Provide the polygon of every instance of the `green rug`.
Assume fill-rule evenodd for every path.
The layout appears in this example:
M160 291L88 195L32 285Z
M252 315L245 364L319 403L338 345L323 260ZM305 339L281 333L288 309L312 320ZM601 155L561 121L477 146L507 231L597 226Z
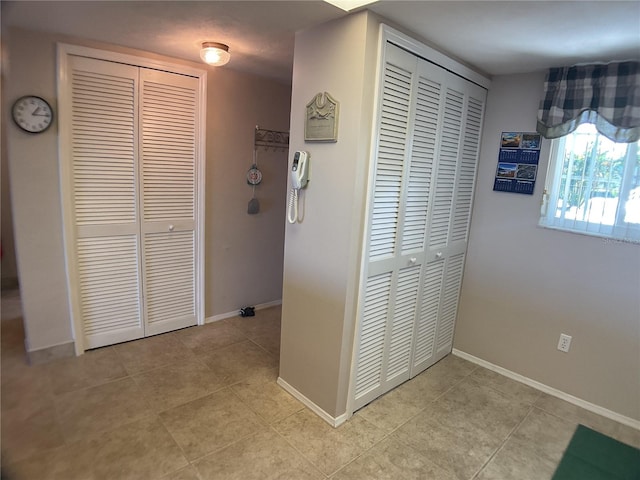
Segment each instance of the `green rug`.
M552 479L553 480L640 480L640 450L608 437L582 425L578 426Z

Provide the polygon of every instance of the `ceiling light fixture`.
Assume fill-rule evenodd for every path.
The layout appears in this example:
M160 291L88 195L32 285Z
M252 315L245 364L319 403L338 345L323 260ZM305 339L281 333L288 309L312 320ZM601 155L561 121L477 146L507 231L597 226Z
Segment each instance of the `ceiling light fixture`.
M200 54L201 59L206 63L213 66L223 66L230 60L229 47L225 44L214 42L203 42Z

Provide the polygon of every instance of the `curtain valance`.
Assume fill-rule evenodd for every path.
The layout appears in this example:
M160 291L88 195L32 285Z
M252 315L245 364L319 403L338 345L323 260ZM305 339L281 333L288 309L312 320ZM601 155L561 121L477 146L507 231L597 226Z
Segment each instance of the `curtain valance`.
M549 70L544 85L545 89L538 113L537 131L547 138L556 138L572 133L581 123L593 123L601 134L616 142L628 143L640 140L640 62L634 61L555 68Z

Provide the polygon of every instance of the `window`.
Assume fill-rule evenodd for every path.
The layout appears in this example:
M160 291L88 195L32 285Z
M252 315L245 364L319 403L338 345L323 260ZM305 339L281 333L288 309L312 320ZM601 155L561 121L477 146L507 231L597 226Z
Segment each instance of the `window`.
M640 243L640 159L638 143L616 143L599 134L593 124L582 124L572 133L554 141L547 179L544 203L540 224L549 227Z

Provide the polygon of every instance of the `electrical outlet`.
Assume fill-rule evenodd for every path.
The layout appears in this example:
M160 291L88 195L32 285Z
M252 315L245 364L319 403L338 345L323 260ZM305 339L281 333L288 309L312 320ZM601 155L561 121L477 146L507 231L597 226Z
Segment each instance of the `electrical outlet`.
M571 342L572 338L571 336L565 334L561 334L559 339L558 346L557 345L558 350L565 352L569 352Z

